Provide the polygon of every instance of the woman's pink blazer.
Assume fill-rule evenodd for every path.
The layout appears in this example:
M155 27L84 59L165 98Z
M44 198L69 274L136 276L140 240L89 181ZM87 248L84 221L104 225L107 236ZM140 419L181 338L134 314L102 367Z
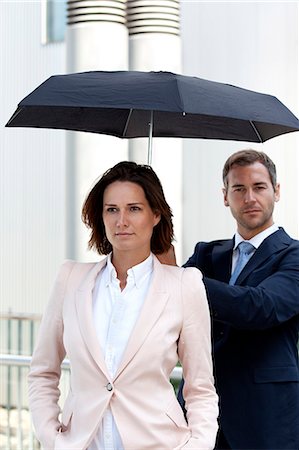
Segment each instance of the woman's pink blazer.
M114 379L109 376L95 331L92 313L92 292L97 275L105 264L105 259L98 263L76 263L68 260L63 264L58 275L47 307L43 317L29 375L29 402L36 434L44 450L85 450L93 439L108 404L115 419L125 450L136 450L213 449L217 432L218 398L215 391L211 355L210 320L209 310L201 274L198 269L162 265L155 256L152 282L138 320L131 335L121 363ZM188 425L168 378L179 360L181 361L185 382L184 395L187 409ZM67 354L71 367L71 377L70 390L61 413L58 403L60 393L58 387L61 371L61 363Z

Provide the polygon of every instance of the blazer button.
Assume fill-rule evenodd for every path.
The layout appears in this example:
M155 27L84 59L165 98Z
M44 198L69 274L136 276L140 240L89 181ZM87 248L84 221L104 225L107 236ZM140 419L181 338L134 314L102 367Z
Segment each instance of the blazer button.
M112 391L113 389L113 387L111 383L110 382L106 385L106 389L109 391Z

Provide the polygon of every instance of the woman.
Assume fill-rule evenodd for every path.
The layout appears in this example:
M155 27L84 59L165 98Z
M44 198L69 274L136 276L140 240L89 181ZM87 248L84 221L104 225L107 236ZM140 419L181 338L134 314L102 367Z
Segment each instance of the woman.
M83 207L82 220L91 230L89 246L108 257L98 263L77 263L66 260L59 273L43 318L29 376L29 393L30 407L37 436L45 450L122 450L213 449L217 430L218 400L214 387L211 356L209 311L204 287L196 269L162 265L154 255L169 251L173 236L172 215L158 177L150 167L130 162L121 162L106 172L89 193ZM185 381L184 395L186 403L188 425L168 378L179 359L182 363ZM71 387L61 415L58 403L61 362L67 354L71 367Z

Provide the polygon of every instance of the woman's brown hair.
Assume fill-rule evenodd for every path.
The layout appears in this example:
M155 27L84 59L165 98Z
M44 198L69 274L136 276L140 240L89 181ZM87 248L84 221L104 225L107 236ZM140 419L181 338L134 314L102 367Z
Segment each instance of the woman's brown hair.
M93 187L87 196L82 209L82 219L85 225L91 229L90 239L88 245L90 249L95 248L99 254L107 254L112 251L112 247L106 236L105 229L102 216L103 212L103 200L104 192L108 185L116 181L127 181L135 183L142 187L146 198L152 210L156 214L160 214L161 218L159 222L154 228L151 240L151 251L155 254L160 254L166 252L170 247L174 236L173 232L172 213L170 207L166 201L161 183L158 177L152 168L148 165L138 164L134 162L122 161L106 171Z

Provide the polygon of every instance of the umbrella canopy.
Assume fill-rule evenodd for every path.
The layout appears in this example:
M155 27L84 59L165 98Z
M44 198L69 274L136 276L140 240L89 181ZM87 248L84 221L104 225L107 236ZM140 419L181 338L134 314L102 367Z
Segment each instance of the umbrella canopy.
M254 142L263 142L278 135L299 130L299 120L276 97L244 89L231 85L168 72L106 71L87 72L52 76L21 101L16 111L5 126L12 127L26 127L49 128L84 131L112 135L120 138L153 137L171 137L221 139Z

